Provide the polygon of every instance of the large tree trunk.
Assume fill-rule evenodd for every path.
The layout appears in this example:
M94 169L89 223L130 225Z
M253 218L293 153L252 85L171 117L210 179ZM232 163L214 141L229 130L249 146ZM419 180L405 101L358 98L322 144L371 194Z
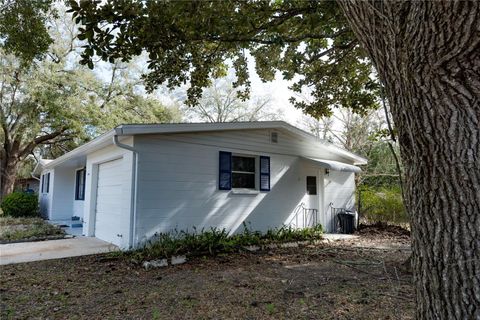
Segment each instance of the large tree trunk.
M418 319L480 319L480 67L480 1L432 1L420 2L338 1L355 33L369 54L385 87L399 135L402 156L405 166L405 177L407 208L411 214L414 278L416 290Z
M0 202L3 198L3 197L14 191L14 189L16 178L18 166L19 164L18 157L11 157L7 156L3 159L3 152L2 154L2 159L0 159Z

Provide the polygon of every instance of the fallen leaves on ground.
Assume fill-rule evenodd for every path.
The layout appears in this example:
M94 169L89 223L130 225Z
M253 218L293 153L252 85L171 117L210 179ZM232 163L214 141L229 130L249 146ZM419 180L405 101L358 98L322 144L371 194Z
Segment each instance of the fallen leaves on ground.
M214 258L196 258L183 265L147 271L127 259L102 255L1 266L1 318L28 319L263 319L413 319L414 301L411 275L402 271L401 265L409 257L410 251L394 249L405 244L404 236L396 237L379 232L375 244L381 243L392 249L367 248L373 239L370 233L355 240L355 245L366 245L354 248L349 241L340 241L297 248L286 248L254 253L242 253L218 256Z

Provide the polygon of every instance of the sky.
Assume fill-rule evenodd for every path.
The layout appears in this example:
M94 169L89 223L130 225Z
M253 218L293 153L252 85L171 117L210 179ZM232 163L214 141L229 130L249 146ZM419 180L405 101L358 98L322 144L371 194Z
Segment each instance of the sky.
M266 83L261 81L255 70L255 63L253 57L249 56L248 61L249 74L251 83L251 97L268 97L271 109L279 109L283 113L282 120L296 126L301 126L303 115L302 111L294 107L289 101L290 97L294 96L294 92L289 89L289 86L294 82L284 80L280 72L277 72L275 80ZM164 88L159 88L156 93L155 96L167 105L177 102L177 103L185 99L187 86L176 89L173 93ZM229 69L227 77L235 79L234 69Z

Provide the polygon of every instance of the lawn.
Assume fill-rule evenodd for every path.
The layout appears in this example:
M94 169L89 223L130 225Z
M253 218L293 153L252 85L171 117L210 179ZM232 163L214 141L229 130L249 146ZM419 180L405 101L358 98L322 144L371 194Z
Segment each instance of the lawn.
M61 228L52 225L40 218L16 218L4 216L0 216L0 243L4 243L22 241L30 241L61 238L66 234Z
M140 266L121 256L103 255L28 263L1 267L1 318L97 319L413 319L414 299L411 274L403 270L403 263L410 254L408 236L400 233L388 233L369 230L361 235L360 240L325 243L298 248L286 248L260 252L231 254L212 258L196 258L183 265L146 271Z

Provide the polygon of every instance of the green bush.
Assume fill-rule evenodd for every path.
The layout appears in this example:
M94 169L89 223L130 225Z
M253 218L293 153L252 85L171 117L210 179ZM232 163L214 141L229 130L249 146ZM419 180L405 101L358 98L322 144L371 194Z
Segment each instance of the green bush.
M38 216L39 212L38 203L38 199L35 194L19 192L15 192L5 196L0 206L5 216L20 217L33 217Z
M363 186L360 190L361 204L360 212L362 216L371 222L379 222L404 223L409 221L409 220L404 207L400 187L396 186L375 188Z
M271 230L265 233L250 230L244 223L244 229L242 233L231 235L224 229L212 228L206 231L202 229L199 233L195 228L192 232L185 231L164 233L158 234L141 249L127 253L139 260L168 257L181 254L187 254L191 256L200 255L216 255L222 253L229 253L237 251L243 246L258 245L296 241L312 241L317 239L321 239L323 233L321 225L315 227L302 229L296 229L286 226Z

